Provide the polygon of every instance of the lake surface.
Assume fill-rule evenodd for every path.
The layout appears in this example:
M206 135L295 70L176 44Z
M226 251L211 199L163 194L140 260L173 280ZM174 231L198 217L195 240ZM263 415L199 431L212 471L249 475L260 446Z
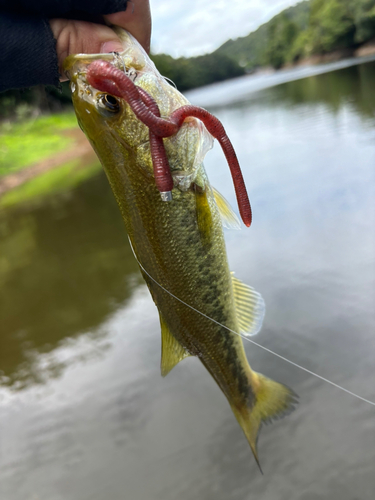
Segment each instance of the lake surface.
M293 388L301 397L297 410L286 418L262 429L258 449L265 476L259 473L247 443L222 393L197 359L188 357L163 380L160 375L160 331L158 315L132 255L120 215L103 173L64 194L0 214L0 500L247 500L371 500L375 490L375 407L364 403L247 342L245 346L252 368ZM368 399L375 401L375 92L375 63L370 62L252 92L233 104L232 82L216 85L209 93L219 92L220 108L210 108L222 121L237 150L252 203L254 218L252 228L225 232L230 265L238 277L262 293L267 309L263 328L255 340L266 347ZM204 162L213 185L236 207L228 168L217 145Z

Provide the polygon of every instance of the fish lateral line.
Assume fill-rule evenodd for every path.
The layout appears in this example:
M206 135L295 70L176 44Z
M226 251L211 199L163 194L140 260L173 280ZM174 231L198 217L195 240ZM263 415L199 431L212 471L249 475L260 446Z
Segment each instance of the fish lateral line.
M258 343L246 336L240 333L235 331L188 304L168 290L149 274L140 262L136 254L131 241L129 237L128 237L131 249L136 260L142 271L156 284L164 291L184 305L207 319L226 329L236 335L269 353L297 368L309 374L354 397L375 407L375 402L371 401L322 376L308 369L270 349Z
M250 227L252 220L252 211L246 188L239 163L233 146L227 135L221 122L205 109L191 105L185 105L173 111L167 119L161 118L159 108L155 100L143 89L135 85L133 81L122 71L113 66L110 62L102 60L96 60L89 65L86 75L87 81L91 86L99 90L123 99L127 102L138 119L150 129L150 144L156 187L162 195L163 199L170 199L172 195L163 197L165 193L170 194L173 188L173 181L163 142L163 138L169 137L177 133L187 117L194 117L202 121L209 132L220 144L229 166L236 194L240 214L245 226Z

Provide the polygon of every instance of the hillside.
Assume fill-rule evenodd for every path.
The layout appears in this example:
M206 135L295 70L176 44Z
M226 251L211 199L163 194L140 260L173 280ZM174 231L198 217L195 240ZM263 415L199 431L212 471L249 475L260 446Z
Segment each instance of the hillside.
M301 59L315 55L322 55L335 51L356 48L375 37L375 0L311 0L302 2L293 7L285 10L260 27L254 32L245 37L227 41L213 53L226 55L234 60L248 71L261 66L271 66L278 68L289 63L294 63Z
M270 45L270 39L272 32L280 30L287 43L293 38L295 33L305 30L308 26L310 10L310 1L304 1L293 7L287 9L273 18L267 23L262 25L255 31L244 37L241 37L234 40L230 39L217 49L213 54L220 54L228 56L238 63L248 71L260 66L269 65L272 49ZM276 36L274 32L273 38Z

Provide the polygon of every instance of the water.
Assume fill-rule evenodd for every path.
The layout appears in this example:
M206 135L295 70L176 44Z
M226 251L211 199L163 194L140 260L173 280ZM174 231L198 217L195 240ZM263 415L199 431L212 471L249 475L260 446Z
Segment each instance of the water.
M223 395L198 360L191 357L179 364L165 380L159 376L160 334L157 312L138 272L115 202L102 174L62 196L3 214L0 220L0 364L2 372L0 391L0 500L150 500L240 500L254 498L265 500L372 500L375 487L375 409L249 344L245 346L252 368L292 387L300 396L300 406L291 416L261 430L259 453L265 476L259 474L247 443ZM256 341L371 400L375 401L375 233L374 186L375 176L374 63L367 63L261 90L236 103L212 109L223 122L238 152L253 206L254 220L252 229L226 233L230 264L237 276L263 293L267 308L264 326ZM212 184L235 205L233 190L220 148L216 147L207 156L206 165ZM214 88L231 101L231 82Z

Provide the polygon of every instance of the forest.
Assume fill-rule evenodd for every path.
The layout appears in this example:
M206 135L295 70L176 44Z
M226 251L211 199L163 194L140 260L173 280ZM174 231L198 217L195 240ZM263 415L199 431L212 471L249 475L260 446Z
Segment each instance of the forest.
M342 49L355 48L375 38L375 0L311 0L302 2L293 7L285 10L247 36L233 40L229 40L216 50L213 54L224 54L236 61L248 71L264 66L279 68L286 64L293 63L310 56L323 54Z

